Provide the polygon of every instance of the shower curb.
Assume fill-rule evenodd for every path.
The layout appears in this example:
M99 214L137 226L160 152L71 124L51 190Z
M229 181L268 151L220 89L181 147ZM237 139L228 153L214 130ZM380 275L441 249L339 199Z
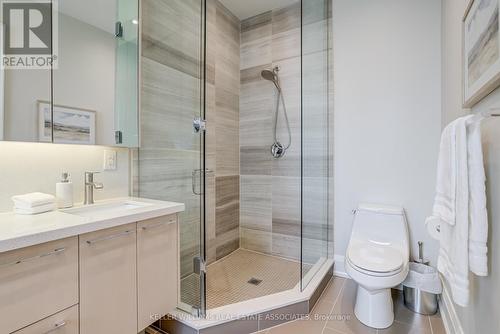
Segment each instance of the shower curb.
M309 299L285 306L276 308L259 314L251 315L234 320L199 329L193 328L186 324L177 320L172 316L158 322L157 326L170 334L249 334L273 327L305 317L311 312L317 302L333 276L333 265L328 270L312 294Z

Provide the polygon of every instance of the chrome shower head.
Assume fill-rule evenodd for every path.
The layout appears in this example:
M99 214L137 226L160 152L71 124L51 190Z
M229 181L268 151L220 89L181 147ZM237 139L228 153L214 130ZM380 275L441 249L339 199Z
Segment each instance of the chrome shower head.
M263 78L266 80L273 82L278 90L282 89L280 87L279 80L277 72L280 69L276 68L273 70L263 70L261 73L262 78Z
M273 82L277 80L276 76L274 72L270 70L264 70L261 72L261 76L266 80L272 81Z

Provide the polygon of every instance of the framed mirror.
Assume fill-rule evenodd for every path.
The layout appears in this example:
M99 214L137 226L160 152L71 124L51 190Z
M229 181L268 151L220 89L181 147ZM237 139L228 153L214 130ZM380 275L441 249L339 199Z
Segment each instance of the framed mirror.
M53 62L44 68L2 68L0 77L1 105L0 119L1 129L1 140L32 142L48 142L64 144L97 145L135 147L139 145L138 118L139 0L76 0L47 1L52 7L50 19L41 15L41 27L49 21L52 31L50 44ZM11 20L3 23L4 34L12 35L14 29ZM31 35L42 36L37 27L29 27L26 31ZM32 25L35 18L32 10L27 14ZM2 0L2 11L6 10L4 4L11 1ZM12 14L1 13L4 20Z

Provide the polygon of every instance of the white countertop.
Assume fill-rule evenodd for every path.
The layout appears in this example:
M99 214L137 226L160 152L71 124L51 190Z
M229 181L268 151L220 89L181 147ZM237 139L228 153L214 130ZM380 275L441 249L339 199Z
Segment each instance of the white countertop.
M119 202L128 201L147 203L148 205L121 211L108 212L97 214L93 217L84 217L64 212L65 210L56 211L35 215L19 215L12 212L6 213L0 213L0 253L65 238L109 228L185 211L185 205L180 203L160 201L140 198L127 197L129 198L119 198L102 201L96 201L95 206L111 204Z

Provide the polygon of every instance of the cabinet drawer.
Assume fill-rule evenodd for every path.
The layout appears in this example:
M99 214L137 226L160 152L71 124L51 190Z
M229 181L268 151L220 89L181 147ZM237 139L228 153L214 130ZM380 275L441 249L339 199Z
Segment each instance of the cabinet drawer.
M33 324L12 334L78 334L79 329L78 316L78 306L76 305L72 307L38 322Z
M0 254L0 333L9 333L34 323L68 308L78 303L78 237L73 237Z
M151 324L157 319L174 310L177 305L178 281L178 251L177 242L178 238L177 225L177 215L172 215L139 222L137 228L137 254L138 276L138 331L142 330Z
M80 236L80 334L104 334L109 333L132 334L137 334L137 292L136 277L137 273L136 260L136 224L129 224L119 227L91 233Z

